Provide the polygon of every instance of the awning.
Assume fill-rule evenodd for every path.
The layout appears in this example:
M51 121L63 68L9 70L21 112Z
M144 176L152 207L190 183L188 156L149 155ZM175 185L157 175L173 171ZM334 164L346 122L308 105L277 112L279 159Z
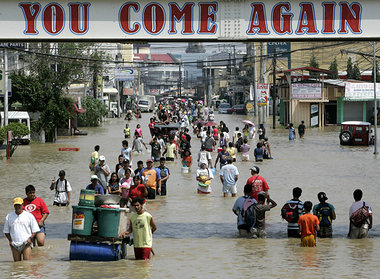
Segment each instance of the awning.
M103 87L103 94L109 94L111 95L116 94L114 95L118 94L118 90L115 88L109 88L105 87L104 89Z
M79 103L74 103L73 105L75 113L80 114L80 113L84 113L87 111L81 107L79 109L78 104Z

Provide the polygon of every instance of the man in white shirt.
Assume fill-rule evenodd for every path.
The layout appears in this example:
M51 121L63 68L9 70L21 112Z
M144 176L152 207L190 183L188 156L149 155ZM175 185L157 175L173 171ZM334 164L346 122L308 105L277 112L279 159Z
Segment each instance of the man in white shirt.
M207 137L207 129L205 126L200 133L201 140L201 144L203 145Z
M354 239L360 238L364 238L368 237L368 233L369 231L372 227L373 219L372 214L372 210L369 204L368 203L361 200L363 195L363 193L360 189L356 189L353 194L354 199L355 201L351 206L349 210L350 225L349 230L348 237ZM369 216L358 226L354 225L354 224L351 219L354 213L364 207L365 207L367 211Z
M198 165L200 169L202 163L205 163L207 168L213 167L212 166L212 158L211 153L205 150L205 146L203 145L202 144L200 153L198 153Z
M227 164L222 167L220 171L220 178L223 185L223 191L224 197L228 197L228 194L231 193L232 197L236 197L237 189L236 184L238 180L238 177L239 173L237 167L232 164L233 160L232 157L228 156L227 159Z
M54 201L53 205L60 206L68 206L70 203L71 192L72 190L70 183L65 179L65 171L63 170L62 169L59 173L59 178L57 181L53 179L50 187L50 191L55 189L56 193L55 194Z
M40 228L35 218L32 214L28 212L23 210L23 199L19 197L13 200L15 211L9 213L6 218L3 231L9 242L13 256L14 262L18 261L25 260L30 260L31 258L32 240L40 229Z

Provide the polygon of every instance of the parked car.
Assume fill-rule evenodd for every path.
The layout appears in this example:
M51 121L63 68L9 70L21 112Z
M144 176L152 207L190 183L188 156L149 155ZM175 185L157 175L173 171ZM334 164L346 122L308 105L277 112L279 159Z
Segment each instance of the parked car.
M221 103L219 106L219 110L218 110L220 114L224 114L228 113L228 109L232 108L230 107L232 106L228 103Z
M237 104L239 105L235 105L231 108L227 110L227 113L230 114L234 113L239 114L246 114L246 109L245 104Z
M353 121L347 121L342 123L341 124L341 131L339 137L341 146L342 145L364 145L368 146L368 145L372 144L373 139L371 135L370 136L371 127L371 123L367 122Z

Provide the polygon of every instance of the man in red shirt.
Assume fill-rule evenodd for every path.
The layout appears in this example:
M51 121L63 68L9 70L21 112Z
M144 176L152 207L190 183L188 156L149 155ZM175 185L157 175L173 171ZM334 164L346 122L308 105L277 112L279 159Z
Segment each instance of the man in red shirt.
M247 180L246 184L251 185L252 187L252 192L250 197L256 199L257 202L258 198L258 193L263 192L265 192L265 197L268 197L268 192L269 188L267 183L265 179L261 176L258 175L260 170L259 167L255 166L251 168L250 168L252 176Z
M48 208L43 200L35 195L35 187L32 185L28 185L25 189L27 197L22 201L24 201L23 208L26 211L32 214L35 218L40 228L40 229L39 233L38 231L34 240L37 239L37 242L38 246L44 246L45 238L45 226L44 222L48 216L49 212Z

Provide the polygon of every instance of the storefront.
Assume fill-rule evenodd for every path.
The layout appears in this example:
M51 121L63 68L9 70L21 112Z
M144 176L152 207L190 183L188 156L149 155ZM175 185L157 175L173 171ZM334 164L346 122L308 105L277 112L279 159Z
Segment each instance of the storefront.
M304 121L307 127L320 127L328 125L334 125L338 123L338 100L344 96L344 82L339 80L318 80L312 79L299 82L291 82L291 78L287 78L287 82L279 88L280 96L280 123L284 125L291 123L297 125Z
M345 93L344 97L339 98L338 103L338 123L345 121L361 121L370 122L373 120L374 110L374 96L373 83L357 82L345 82ZM380 92L380 84L377 84L377 92ZM378 96L377 100L380 99Z

